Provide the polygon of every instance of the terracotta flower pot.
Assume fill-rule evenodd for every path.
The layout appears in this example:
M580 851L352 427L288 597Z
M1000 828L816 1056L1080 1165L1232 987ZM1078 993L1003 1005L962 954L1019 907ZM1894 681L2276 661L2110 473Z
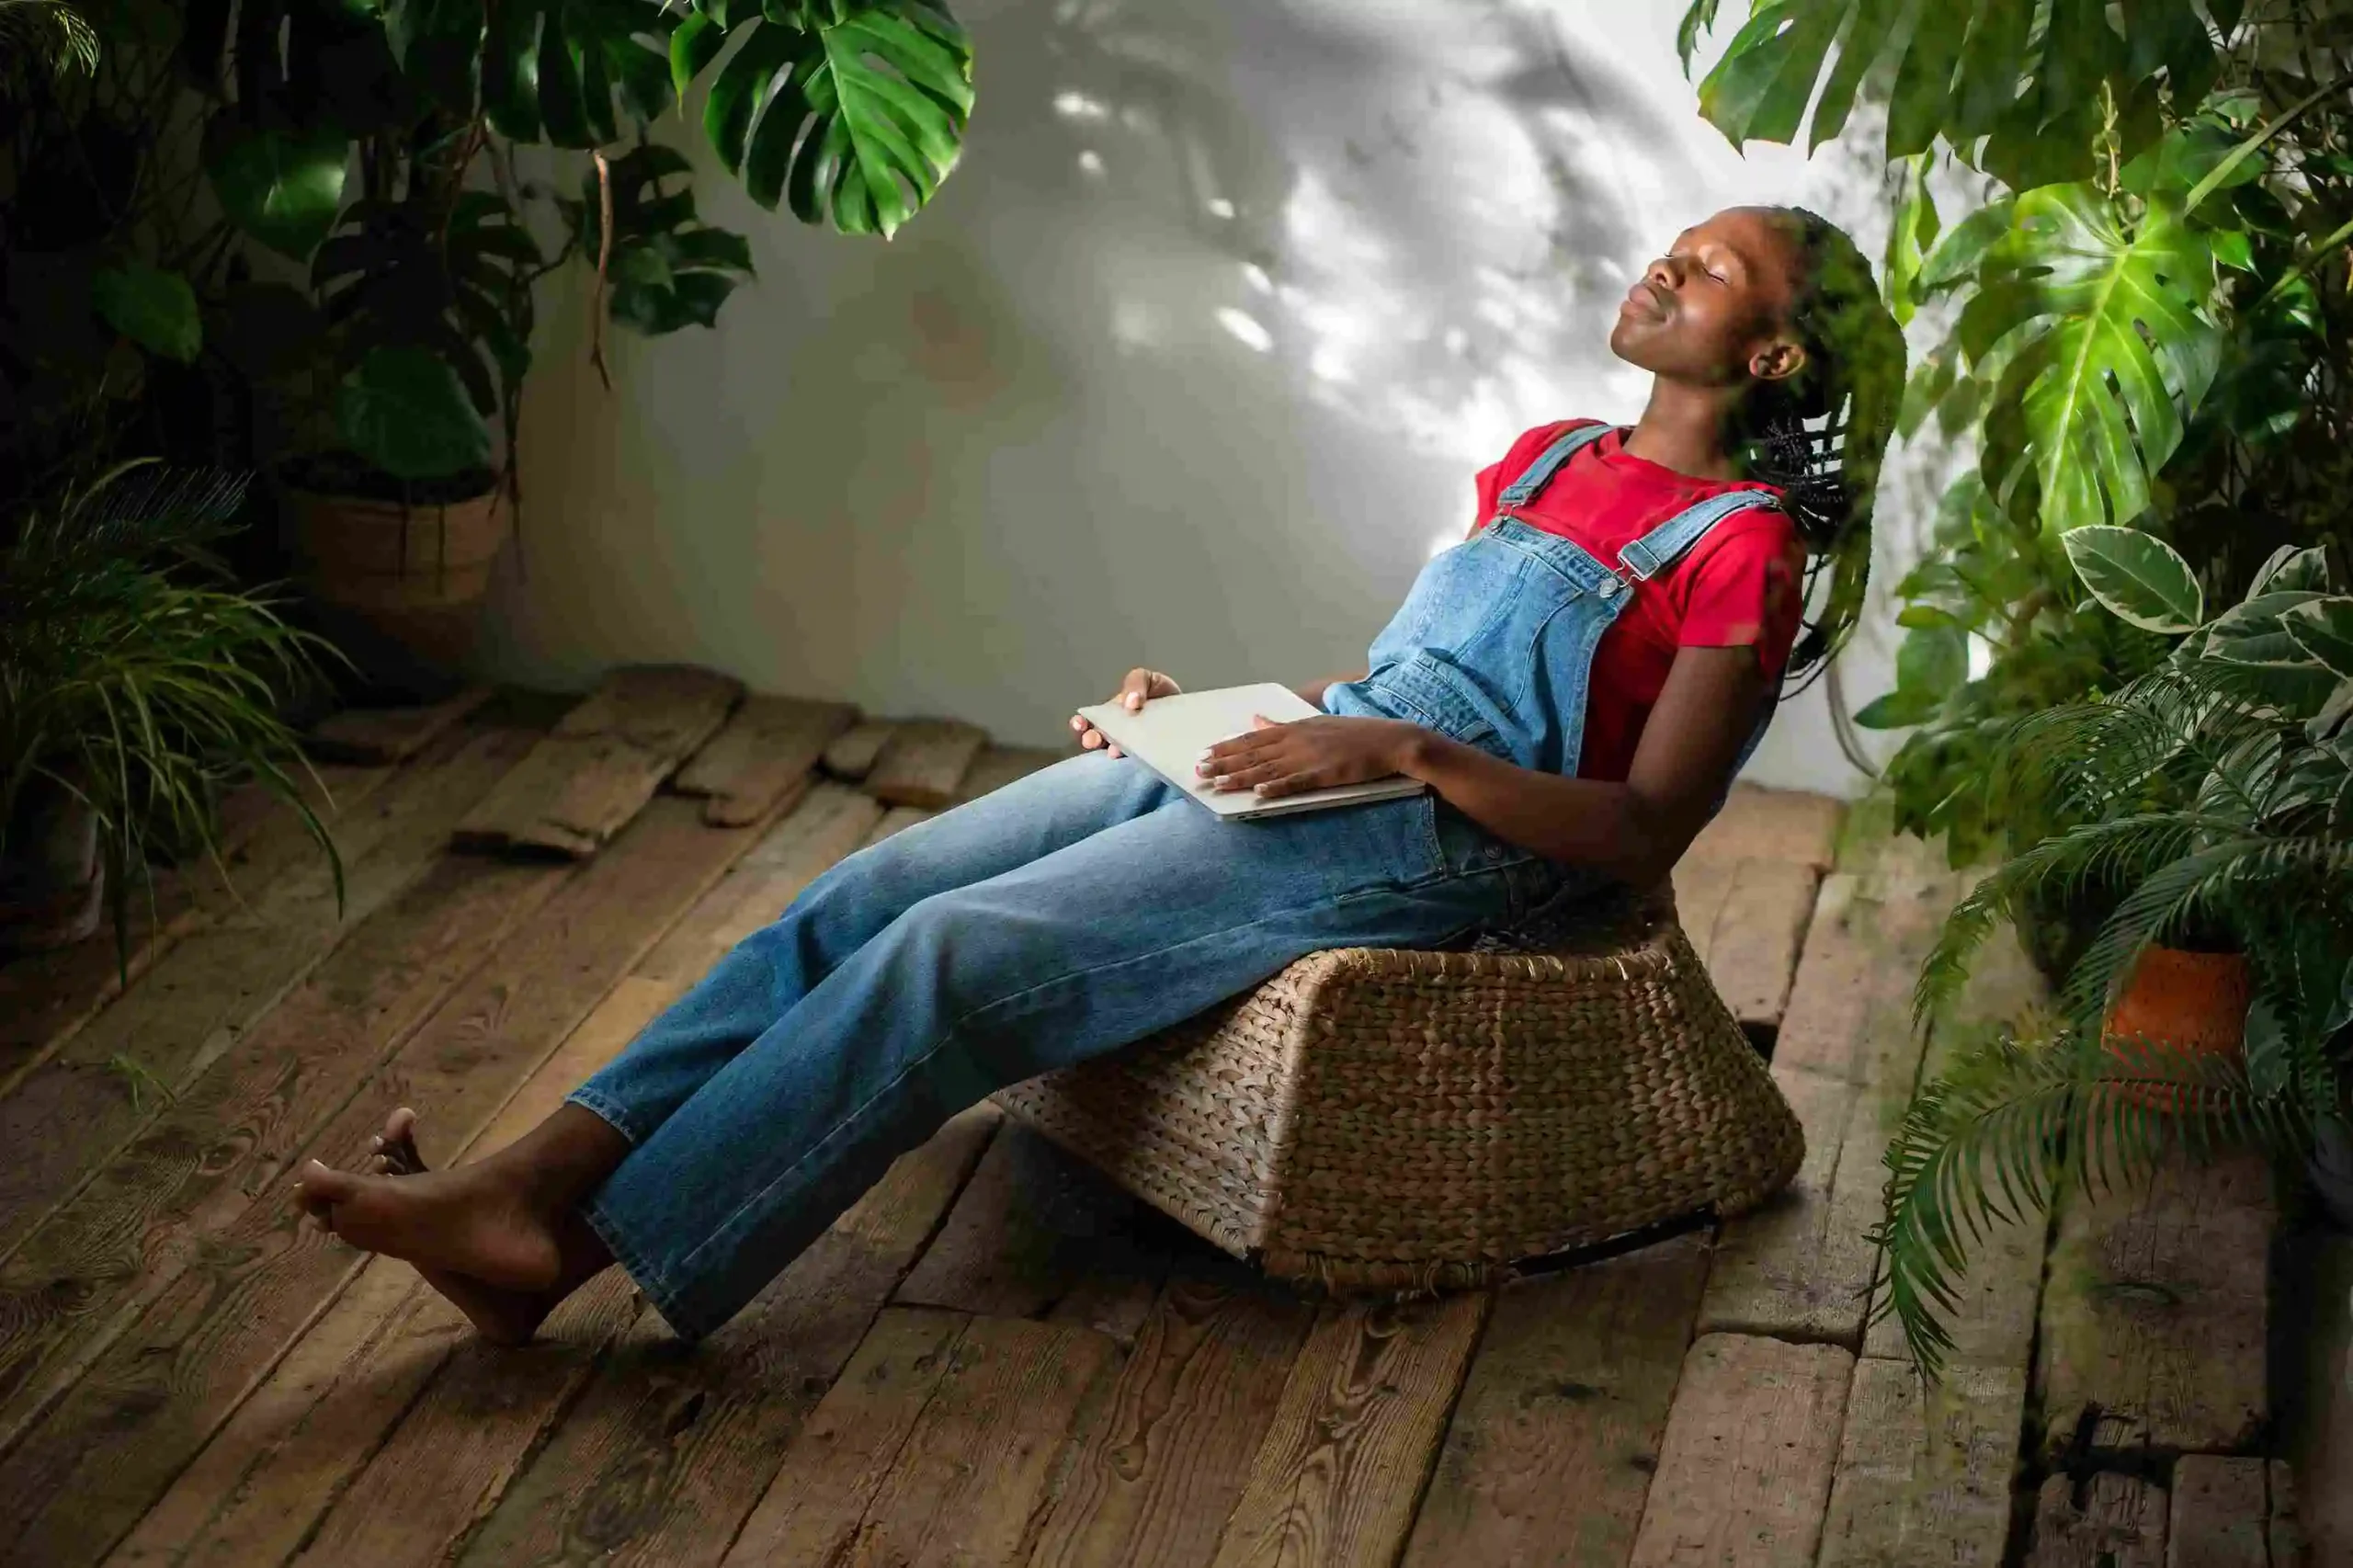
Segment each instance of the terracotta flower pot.
M407 505L371 497L326 494L293 487L286 491L307 585L322 601L350 612L429 662L447 665L461 659L471 646L493 564L512 528L505 489L494 483L480 494L447 503Z
M2131 979L2106 1018L2102 1036L2116 1052L2141 1067L2147 1054L2160 1050L2186 1057L2230 1055L2243 1051L2245 1017L2251 998L2251 979L2245 956L2151 947L2143 952ZM2142 1105L2171 1106L2177 1091L2154 1087L2124 1091Z

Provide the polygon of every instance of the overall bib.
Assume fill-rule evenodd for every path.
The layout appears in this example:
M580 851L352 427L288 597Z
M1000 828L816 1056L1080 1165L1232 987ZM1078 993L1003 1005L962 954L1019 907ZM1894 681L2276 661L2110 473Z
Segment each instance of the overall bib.
M901 832L834 865L570 1097L622 1133L632 1151L582 1208L588 1222L677 1335L699 1339L732 1317L903 1153L995 1088L1127 1045L1250 988L1309 952L1338 947L1445 948L1591 900L1601 881L1507 845L1432 795L1239 824L1215 817L1131 758L1083 753ZM1504 494L1496 521L1426 567L1396 619L1373 645L1368 679L1331 688L1330 711L1405 718L1533 768L1574 770L1593 649L1631 590L1587 552L1512 517L1596 431L1578 430L1553 446ZM1638 576L1662 570L1731 511L1766 500L1754 494L1706 502L1628 546L1622 566Z

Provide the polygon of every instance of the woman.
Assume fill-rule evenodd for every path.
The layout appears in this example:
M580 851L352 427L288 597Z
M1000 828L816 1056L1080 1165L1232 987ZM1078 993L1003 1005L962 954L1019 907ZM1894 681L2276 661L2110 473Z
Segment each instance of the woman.
M1482 478L1472 540L1431 562L1356 678L1300 688L1325 716L1258 730L1212 748L1200 765L1218 788L1273 795L1404 772L1432 786L1421 797L1237 824L1205 812L1074 718L1083 753L840 861L518 1143L460 1170L425 1173L404 1109L387 1124L371 1176L306 1166L300 1197L314 1219L356 1245L410 1260L493 1340L522 1342L567 1293L618 1262L683 1338L700 1338L730 1318L907 1149L995 1088L1125 1045L1244 990L1320 948L1443 946L1591 898L1605 883L1654 884L1720 804L1790 671L1820 665L1851 624L1868 559L1870 494L1903 376L1904 344L1851 241L1817 217L1792 209L1734 209L1688 231L1627 294L1609 338L1613 353L1655 375L1647 410L1629 433L1585 422L1532 431ZM1797 647L1807 548L1831 578L1822 615ZM1165 675L1135 670L1116 698L1132 708L1177 689Z

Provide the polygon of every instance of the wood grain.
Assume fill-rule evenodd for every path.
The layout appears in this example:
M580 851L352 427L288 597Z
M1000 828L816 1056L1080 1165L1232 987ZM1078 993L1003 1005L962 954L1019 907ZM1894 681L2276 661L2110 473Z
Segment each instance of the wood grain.
M2153 1482L2103 1471L2080 1483L2063 1475L2046 1480L2039 1494L2025 1568L2164 1568L2167 1494Z
M853 782L865 779L901 722L882 719L863 719L835 738L825 748L820 760L824 768L834 777Z
M529 757L459 823L451 840L460 848L483 850L536 849L583 858L595 853L642 811L662 781L718 731L742 693L741 684L713 672L686 667L656 666L616 670L591 696L565 714Z
M789 803L789 792L805 788L826 746L856 722L858 711L854 705L768 695L747 697L719 733L697 752L673 782L679 793L706 797L705 820L722 826L754 823Z
M1909 1364L1867 1358L1857 1364L1819 1559L1820 1568L1898 1568L1931 1563L1957 1568L2001 1568L2011 1519L2011 1488L2018 1468L2028 1379L2022 1368L1949 1367L1939 1383L1925 1386Z
M1854 1358L1836 1347L1717 1334L1699 1339L1688 1355L1631 1562L1638 1568L1677 1568L1699 1562L1716 1568L1810 1568L1814 1562L1834 1472Z
M2043 1305L2039 1374L2045 1453L2055 1455L2071 1447L2222 1453L2245 1452L2262 1434L2268 1417L2266 1365L2270 1238L2276 1222L2268 1164L2258 1156L2234 1154L2202 1165L2170 1159L2143 1188L2111 1190L2092 1202L2072 1188L2063 1201Z
M1772 1054L1776 1068L1801 1070L1865 1086L1904 1102L1911 1093L1924 1042L1912 1022L1912 990L1922 961L1958 892L1955 879L1945 875L1924 881L1870 879L1841 871L1827 876L1822 883Z
M1034 1542L1033 1521L1043 1512L1070 1448L1084 1438L1120 1358L1112 1342L1087 1330L984 1316L972 1320L948 1357L947 1369L913 1426L858 1528L857 1551L862 1560L921 1568L1021 1563ZM780 1555L771 1561L805 1561Z
M2176 1462L2170 1489L2165 1568L2273 1568L2269 1542L2270 1505L2265 1459L2185 1455Z
M1228 1523L1214 1562L1221 1568L1256 1568L1262 1564L1386 1565L1393 1562L1412 1526L1414 1506L1435 1458L1490 1301L1485 1294L1463 1294L1395 1306L1326 1307L1292 1366L1266 1439L1252 1463L1249 1482Z
M509 932L553 894L566 869L448 858L355 932L309 979L207 1071L0 1267L0 1430L15 1430L52 1400L242 1213L247 1203L296 1161L316 1133Z
M934 1306L1010 1318L1045 1317L1068 1300L1082 1323L1131 1341L1159 1291L1174 1254L1203 1251L1182 1228L1028 1127L1014 1123L996 1137L934 1241L893 1298L900 1304Z
M870 1506L888 1481L908 1438L945 1378L971 1320L962 1313L892 1307L882 1312L784 1455L780 1469L723 1561L727 1568L841 1562L858 1540Z
M1818 872L1830 869L1847 812L1843 803L1829 797L1802 792L1768 790L1740 783L1732 790L1722 812L1702 831L1686 853L1685 859L1764 859L1809 866Z
M205 1256L167 1289L0 1466L0 1562L38 1562L54 1568L94 1561L127 1529L356 1269L353 1256L294 1227L282 1178L264 1190ZM478 971L313 1143L323 1159L349 1165L392 1107L414 1103L428 1115L427 1133L464 1141L753 839L749 831L707 828L688 802L658 800L620 840Z
M895 728L863 779L868 792L887 805L942 809L955 802L964 775L987 742L986 733L976 726L953 720L931 719L905 722Z
M1288 1291L1245 1275L1240 1266L1181 1270L1170 1280L1143 1326L1111 1393L1108 1409L1074 1458L1065 1488L1044 1524L1029 1568L1094 1568L1097 1563L1173 1568L1207 1562L1250 1476L1251 1463L1273 1420L1289 1369L1314 1319L1314 1309Z
M1062 750L991 744L984 747L968 768L958 789L956 803L967 802L1076 754L1074 750Z
M1520 1281L1500 1291L1414 1528L1404 1568L1449 1568L1458 1563L1564 1564L1583 1568L1621 1568L1632 1549L1709 1265L1709 1249L1701 1237L1688 1236L1554 1276Z
M320 756L346 761L379 766L399 763L416 755L469 717L494 695L488 686L474 686L438 703L387 709L347 709L327 717L313 729L310 738L313 750Z
M285 1562L313 1536L324 1517L412 1411L451 1397L438 1379L450 1353L475 1341L463 1317L397 1261L371 1257L141 1522L112 1562L183 1563L188 1568L237 1568ZM470 1142L446 1153L426 1134L426 1154L438 1165L511 1142L552 1110L572 1085L619 1051L667 1001L661 987L624 980ZM574 1355L540 1358L549 1376L574 1387ZM620 1288L602 1282L585 1310L609 1316ZM351 1347L339 1362L329 1354L335 1346ZM467 1379L462 1371L454 1379L462 1398Z
M1790 1185L1751 1214L1725 1222L1699 1317L1699 1333L1752 1333L1858 1348L1869 1307L1868 1291L1878 1254L1866 1236L1880 1215L1885 1172L1880 1159L1900 1112L1891 1101L1849 1084L1777 1064L1772 1074L1804 1129L1806 1150L1799 1173Z
M1688 856L1675 867L1671 877L1678 923L1704 967L1710 961L1711 945L1741 861L1715 859L1693 859Z
M522 1562L683 1568L717 1562L776 1473L779 1460L865 1336L890 1290L929 1235L996 1127L999 1114L985 1105L953 1119L936 1137L894 1163L883 1179L734 1320L688 1355L650 1309L605 1359L590 1387L467 1545L462 1562L490 1568Z
M132 981L146 973L182 937L213 918L240 910L244 896L324 858L293 811L255 784L231 790L222 800L216 833L222 866L200 857L176 867L157 868L132 903L125 952L119 949L110 924L74 947L13 957L0 967L0 1095L6 1095L120 994L126 971ZM301 778L305 795L332 832L395 776L384 769L324 766Z
M1751 859L1736 862L1711 934L1707 964L1711 980L1738 1021L1750 1029L1778 1030L1786 1011L1802 946L1822 875L1812 865Z
M322 856L267 887L251 887L247 906L183 937L132 990L101 1013L0 1103L0 1256L12 1250L165 1108L167 1096L184 1091L349 935L436 862L451 823L524 754L530 737L518 732L493 730L406 771L370 806L339 819L335 834L347 859L339 910L334 876Z

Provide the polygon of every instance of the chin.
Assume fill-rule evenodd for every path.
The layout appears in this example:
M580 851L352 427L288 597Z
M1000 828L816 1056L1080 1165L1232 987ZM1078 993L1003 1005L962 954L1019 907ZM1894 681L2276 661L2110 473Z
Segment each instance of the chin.
M1649 362L1650 357L1644 353L1644 324L1634 321L1621 314L1614 322L1608 338L1608 347L1614 357L1638 369L1655 371L1658 367Z

